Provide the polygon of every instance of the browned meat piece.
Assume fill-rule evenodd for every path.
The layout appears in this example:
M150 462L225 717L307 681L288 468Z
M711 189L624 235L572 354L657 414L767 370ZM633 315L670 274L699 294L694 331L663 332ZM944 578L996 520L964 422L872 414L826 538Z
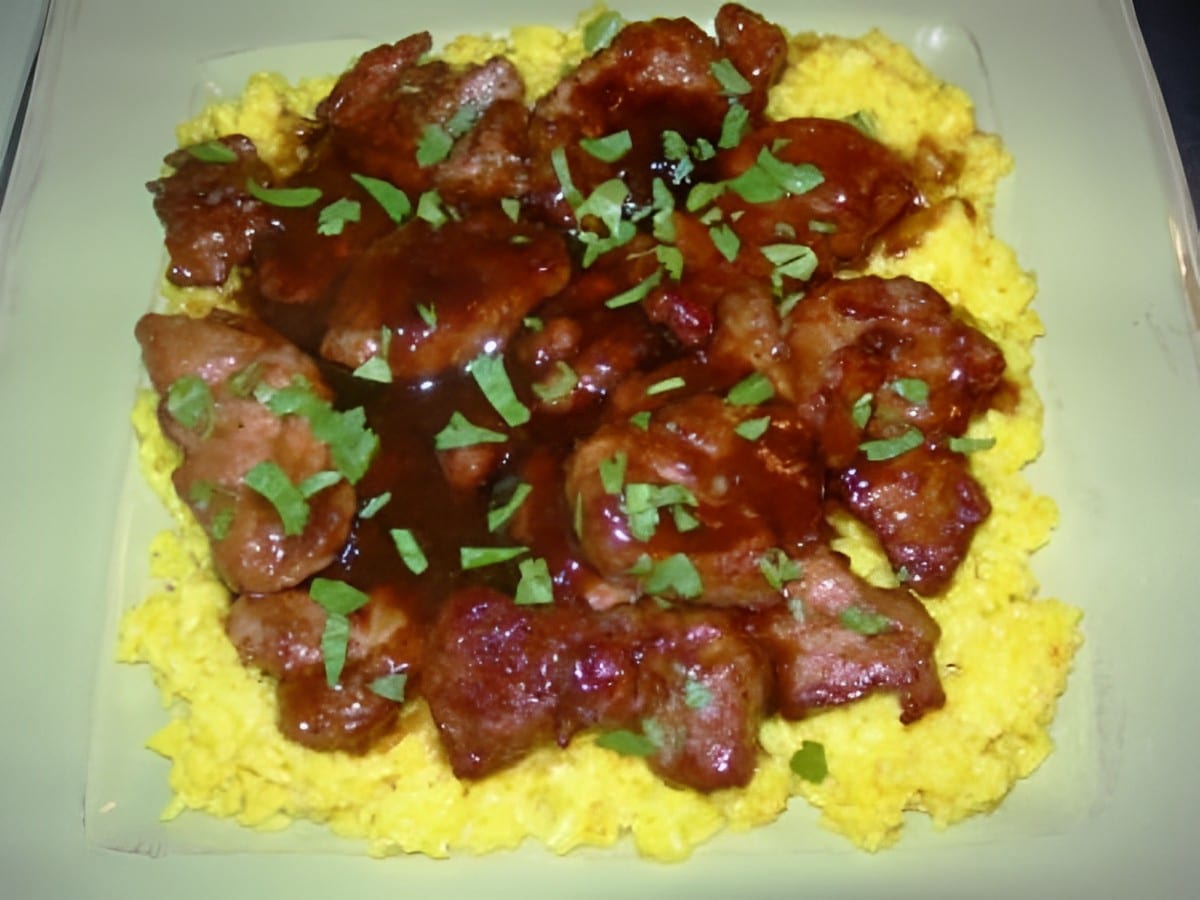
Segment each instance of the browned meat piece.
M321 191L321 200L305 206L295 207L272 206L270 210L272 229L255 242L253 254L253 286L263 300L281 304L315 304L327 299L356 257L382 235L396 226L384 210L350 174L327 160L328 148L319 146L308 167L288 181L288 188L315 188ZM346 202L357 204L353 216L339 219L334 227L321 223L326 210Z
M753 774L757 748L757 729L766 704L771 675L764 656L718 612L678 612L626 607L599 616L558 607L538 608L516 606L508 597L485 588L472 588L451 596L432 631L421 683L456 775L476 779L513 763L552 739L564 745L583 727L634 729L660 740L648 762L665 778L702 791L744 784Z
M752 92L740 99L755 120L761 115L768 85L778 76L782 33L744 11L723 16L723 35L732 42L729 51L688 19L659 19L628 24L608 47L585 60L535 105L530 125L532 203L551 220L570 227L575 217L550 157L560 147L575 188L586 198L601 182L618 177L629 187L635 203L649 203L653 175L668 170L663 143L664 131L675 131L691 144L701 137L715 145L731 103L711 67L730 55L752 85ZM616 163L603 162L579 146L580 139L603 137L625 130L630 134L633 149ZM779 40L767 37L773 29Z
M328 98L319 105L316 116L330 126L329 139L342 157L357 173L387 180L405 192L421 192L438 186L438 173L445 167L445 187L456 193L469 193L472 198L494 198L519 194L524 183L524 85L514 65L499 57L481 65L458 70L441 61L419 62L433 45L428 33L419 33L396 43L375 48L362 56L353 68L340 78ZM418 160L418 150L428 127L453 128L452 138L479 131L455 148L448 159ZM505 102L502 109L488 116L490 107ZM474 174L484 174L482 180L472 180Z
M362 753L393 727L400 706L370 689L374 678L408 671L419 663L422 639L417 626L386 589L373 592L371 602L351 616L345 667L337 684L329 687L321 643L327 615L305 590L295 589L268 595L242 595L231 605L225 629L244 663L253 666L278 679L279 727L291 739L313 749Z
M421 689L429 705L456 776L478 778L509 765L556 737L559 697L571 674L566 642L554 629L539 628L537 611L515 605L508 596L482 587L463 590L447 600L427 640L426 665L421 674Z
M321 400L331 397L312 361L262 324L217 311L203 319L147 314L135 328L150 379L163 399L159 412L165 431L183 449L184 459L172 476L177 491L211 535L216 569L231 587L238 592L272 592L295 585L330 562L345 543L355 509L355 489L343 478L307 499L307 520L299 532L290 534L274 504L245 483L246 474L259 463L274 463L294 486L311 476L335 469L329 446L315 437L309 421L299 415L278 416L246 392L257 384L281 389L302 378ZM171 411L171 389L191 378L197 400L189 415Z
M499 211L475 214L460 222L449 222L438 228L416 220L375 243L356 262L343 283L329 317L329 328L320 346L323 357L355 369L381 351L383 330L390 332L388 362L396 378L419 378L464 365L483 351L500 350L525 317L539 302L564 287L571 268L562 237L538 226L514 224Z
M791 353L790 365L796 399L813 404L820 412L824 449L832 467L844 466L854 458L864 437L874 439L894 437L910 427L918 428L929 443L963 432L972 416L986 408L1002 380L1005 362L1001 351L991 340L956 316L947 301L930 286L907 278L884 279L865 277L827 282L803 299L784 324ZM853 421L854 406L865 397L870 401L871 416L864 429ZM928 397L905 397L905 380L922 382Z
M232 162L204 162L186 148L174 151L164 161L175 170L172 174L149 183L147 187L154 196L154 208L166 231L165 243L172 262L166 276L174 284L214 286L224 283L233 268L247 261L256 237L270 226L268 210L246 190L247 179L252 178L260 184L267 184L272 176L269 169L259 158L252 142L241 134L221 138L220 144L236 155Z
M782 180L789 192L775 200L752 194L749 200L731 184L715 202L743 243L753 248L783 244L803 244L816 252L818 276L862 261L876 235L914 205L916 191L902 162L890 151L849 124L834 120L804 117L769 124L748 135L736 148L723 152L717 159L721 179L731 180L761 171L760 156L764 153L789 166L814 166L823 180L813 188L798 192L805 184L801 173L795 173L798 181ZM784 284L794 288L798 283L785 277Z
M606 425L581 442L566 463L564 488L569 506L578 503L582 556L608 582L640 593L653 592L662 570L649 567L685 553L700 582L687 589L669 580L663 594L712 605L761 606L780 602L780 592L765 580L759 562L771 549L815 538L821 514L822 471L803 430L787 427L786 411L759 439L749 440L734 431L739 423L763 413L758 407L733 407L714 394L702 394L658 408L646 429L621 421ZM623 477L611 475L610 469L619 458L624 463Z
M383 737L393 730L400 708L399 704L370 690L371 678L364 677L357 669L348 668L339 684L330 688L323 672L317 670L304 672L281 680L278 685L279 727L284 736L297 743L318 751L339 751L358 754L365 753Z
M894 569L906 571L909 585L923 595L934 595L946 588L968 550L974 532L992 510L986 495L969 471L965 456L945 450L920 447L888 460L872 462L861 458L837 475L832 491L847 503L849 509L875 532Z
M719 614L711 611L690 610L652 616L651 639L644 644L638 668L638 695L643 731L662 743L647 759L652 769L668 780L697 790L709 791L746 785L754 774L758 753L757 731L766 712L771 684L771 670L763 651Z
M787 62L787 41L779 27L767 21L759 14L735 3L726 3L718 10L714 24L715 35L722 52L751 85L751 92L740 101L757 116L766 108L769 89L780 79Z
M639 236L623 249L606 255L588 269L575 272L568 286L537 309L541 327L523 330L515 335L509 356L530 384L552 385L564 365L568 366L575 384L567 395L542 401L534 397L539 409L561 414L600 404L633 373L666 351L666 339L636 304L610 310L605 304L655 274L658 265L652 253L653 243L647 236Z
M799 719L819 708L847 703L878 691L896 691L899 695L902 722L908 723L943 705L944 698L933 655L940 630L919 601L903 590L872 587L851 572L845 559L822 545L812 544L798 560L802 575L787 585L790 597L788 607L777 607L754 614L749 629L772 657L776 676L778 709L786 718Z

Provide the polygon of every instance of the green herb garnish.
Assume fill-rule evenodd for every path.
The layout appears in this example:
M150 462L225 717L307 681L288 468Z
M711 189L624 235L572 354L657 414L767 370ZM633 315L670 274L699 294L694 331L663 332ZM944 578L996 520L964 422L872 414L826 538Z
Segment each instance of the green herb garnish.
M389 531L395 547L405 565L413 574L420 575L428 568L428 561L413 532L408 529L396 528Z
M510 427L516 427L524 424L530 420L531 416L530 410L518 399L506 371L502 356L485 353L478 356L468 364L467 369L490 403Z
M528 552L529 548L522 546L512 546L508 547L460 547L460 565L464 571L500 563L508 561Z
M557 360L552 373L540 382L534 383L531 388L540 399L549 403L569 396L579 382L579 377L572 367L563 360Z
M187 152L197 160L207 163L223 164L234 163L237 159L237 155L230 147L218 140L212 140L194 144L186 148Z
M902 435L892 438L868 441L859 445L859 449L865 454L868 460L875 461L881 461L891 459L901 455L922 445L924 441L924 436L920 430L914 427L910 427Z
M948 441L948 447L951 451L964 454L974 453L989 449L995 446L996 441L995 437L967 437L951 437Z
M452 414L448 423L435 437L435 449L440 450L454 449L484 443L502 443L508 440L505 434L473 424L457 411Z
M532 487L527 483L522 482L517 484L509 500L502 505L488 511L487 518L487 525L489 532L494 532L510 520L532 491Z
M171 417L189 430L196 431L206 436L210 433L214 424L215 400L207 383L199 375L189 374L176 379L168 388L166 395L166 408Z
M534 558L521 561L518 566L520 574L520 579L514 597L514 603L521 606L549 604L553 602L553 584L545 558Z
M323 195L319 188L311 187L277 188L266 187L259 184L252 178L247 178L246 189L249 194L259 200L270 205L285 208L304 208L312 205Z
M303 533L309 517L309 507L303 492L294 484L280 466L272 460L265 460L258 463L245 473L242 480L246 485L269 501L276 510L283 525L285 535L294 536Z
M874 636L888 631L892 626L890 618L870 610L852 605L843 610L839 615L839 622L845 627L859 634L866 636Z
M734 429L735 433L746 440L753 441L757 440L763 436L769 428L771 423L771 416L764 416L741 421Z
M607 11L594 19L586 25L583 31L583 44L586 51L591 54L607 47L624 26L625 22L621 15L614 11Z
M804 780L818 784L822 782L827 777L828 769L824 747L820 742L805 740L797 751L792 755L789 765L792 772Z
M629 130L623 130L606 136L595 138L584 138L579 141L581 147L592 156L606 163L613 163L619 160L632 149L632 139Z
M892 390L903 399L915 405L922 405L927 402L930 391L928 384L924 380L917 378L897 378L889 385Z
M760 372L754 372L733 386L726 395L726 402L735 406L751 406L763 403L771 399L775 393L774 387L769 378Z
M408 217L412 210L411 202L404 192L387 181L359 174L352 174L351 178L363 188L381 207L393 222L400 224Z
M447 129L439 123L428 123L423 127L417 143L416 158L418 165L425 167L439 163L446 159L452 150L454 139Z
M326 612L326 620L321 642L322 653L325 665L327 683L331 688L338 684L345 663L350 633L349 615L369 602L369 596L345 582L322 578L315 578L310 587L310 595Z
M728 96L739 96L748 93L752 90L752 86L727 57L710 64L710 70L720 85L724 94Z
M758 562L759 569L770 586L775 590L782 590L785 584L801 577L803 570L799 563L789 558L782 549L774 548L763 555Z
M648 736L624 729L618 729L600 734L596 739L596 745L625 756L646 757L653 755L660 747Z
M633 287L605 301L605 307L613 309L635 304L644 299L662 280L662 271L659 270Z
M340 198L321 209L318 218L317 232L325 236L336 236L342 233L346 224L358 222L361 216L361 206L359 202L345 198Z
M404 703L407 679L407 673L400 672L378 677L370 683L369 688L372 692L386 699L399 703Z

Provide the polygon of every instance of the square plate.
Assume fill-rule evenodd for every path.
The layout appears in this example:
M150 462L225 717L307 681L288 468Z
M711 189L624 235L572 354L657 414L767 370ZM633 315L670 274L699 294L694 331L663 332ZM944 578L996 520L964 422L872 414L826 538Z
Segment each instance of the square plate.
M158 283L161 234L144 190L201 84L238 88L244 72L269 65L295 77L343 65L347 51L427 28L440 40L458 32L502 31L519 22L573 20L575 8L549 14L537 0L448 0L417 11L381 0L173 4L55 2L0 224L0 421L14 423L1 478L8 514L0 560L1 614L7 641L0 698L6 716L0 862L14 896L210 896L254 882L294 896L427 894L504 896L552 890L572 896L821 892L944 895L1011 894L1037 886L1058 895L1177 894L1200 872L1189 834L1200 790L1188 777L1200 727L1176 695L1200 674L1191 646L1200 615L1192 602L1200 501L1190 472L1200 453L1200 388L1195 351L1196 231L1159 97L1128 4L1018 2L999 6L927 0L896 9L886 4L764 1L753 6L788 29L857 34L877 25L976 97L982 126L999 131L1018 163L1001 190L995 227L1039 278L1038 310L1047 327L1033 375L1046 403L1046 453L1029 474L1062 508L1060 529L1034 563L1044 592L1084 607L1086 641L1053 732L1060 749L993 814L936 836L916 818L898 847L869 858L814 827L815 813L799 803L776 825L744 835L722 835L677 867L641 862L629 850L580 852L560 860L536 848L479 859L374 861L330 853L323 835L264 836L206 820L183 841L154 819L166 799L166 765L140 746L162 713L146 672L110 665L115 606L106 599L140 597L149 530L129 469L132 439L125 421L139 367L132 328ZM614 4L627 18L687 14L704 23L718 4L633 0ZM120 795L120 818L102 819L110 785L137 785L138 801ZM99 747L85 796L93 732Z

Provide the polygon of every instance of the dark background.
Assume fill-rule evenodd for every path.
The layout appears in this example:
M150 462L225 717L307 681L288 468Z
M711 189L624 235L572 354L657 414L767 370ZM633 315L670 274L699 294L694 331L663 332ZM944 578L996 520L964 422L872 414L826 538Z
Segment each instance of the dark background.
M1200 89L1200 0L1134 0L1135 11L1167 106L1190 189L1194 210L1200 207Z

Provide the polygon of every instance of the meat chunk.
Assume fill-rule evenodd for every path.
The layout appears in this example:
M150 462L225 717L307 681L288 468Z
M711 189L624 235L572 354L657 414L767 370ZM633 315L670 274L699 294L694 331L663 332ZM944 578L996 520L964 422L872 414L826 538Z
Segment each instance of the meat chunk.
M908 723L943 705L944 697L933 656L940 629L921 604L904 590L873 587L852 574L845 559L821 544L812 544L798 560L801 574L788 585L789 605L754 613L749 628L773 660L779 709L786 718L799 719L819 708L847 703L877 691L896 691L899 695L902 721Z
M894 570L905 572L910 587L924 595L934 595L946 588L966 554L975 531L992 510L986 494L970 472L965 456L945 450L922 446L892 459L877 461L859 459L838 473L832 492L875 532Z
M743 784L753 775L757 751L757 727L766 705L771 680L764 655L721 614L711 611L664 611L627 607L603 614L582 613L561 607L535 608L516 606L508 597L483 587L461 591L449 600L433 630L421 683L456 775L476 779L513 763L552 739L565 746L574 734L586 727L645 730L657 739L649 764L667 779L703 791Z
M863 261L873 239L914 204L917 194L905 166L890 150L849 124L831 119L799 118L767 124L746 137L737 147L724 152L716 159L721 178L731 183L715 202L742 242L756 248L782 244L801 244L815 251L817 276ZM764 153L789 175L775 184L778 190L763 192L760 178ZM784 284L796 287L789 276ZM752 179L744 187L742 179Z
M159 414L165 430L183 449L183 460L172 476L177 491L212 537L215 567L230 587L239 592L272 592L291 587L330 563L346 541L355 509L355 488L342 477L305 500L303 522L289 526L273 501L247 483L247 475L261 464L270 464L293 485L336 468L329 445L315 436L311 422L300 415L278 415L253 396L254 388L274 390L302 385L318 403L331 396L312 361L257 321L237 318L218 311L203 319L147 314L135 329L152 383L163 398ZM176 405L184 389L194 397L189 408Z
M172 283L187 286L216 286L224 283L232 270L248 260L256 237L270 227L269 210L249 193L246 186L248 178L265 185L270 182L271 172L259 158L252 142L241 134L220 139L219 144L234 157L231 161L204 161L189 148L173 151L164 161L175 171L146 185L154 196L154 208L166 231L165 243L171 260L166 276Z
M226 622L226 631L244 664L253 666L277 679L280 730L293 741L316 750L341 750L354 753L365 752L393 727L400 707L394 700L375 691L375 678L409 672L419 665L422 640L418 626L386 589L374 591L368 604L351 616L344 668L335 684L329 685L322 642L327 613L301 588L268 595L242 595L232 603Z
M973 415L986 408L1002 380L1005 365L1003 354L994 342L955 315L948 302L930 286L907 278L883 279L871 276L826 282L794 309L785 323L795 396L819 410L825 451L833 467L843 466L856 456L861 440L891 438L913 427L931 442L962 434ZM870 416L863 426L854 421L856 404L860 415L869 408Z
M580 542L584 557L606 581L640 592L659 593L712 605L760 606L778 603L779 591L764 579L759 563L771 549L815 538L821 514L822 472L801 429L787 429L785 416L761 438L752 441L736 433L737 425L754 415L711 394L703 394L659 408L645 429L625 421L607 425L579 444L567 462L564 486L568 503L577 504ZM688 582L667 578L663 566L680 567Z
M626 25L609 46L585 60L535 105L530 124L531 164L531 202L551 220L570 226L575 218L552 156L561 152L574 186L584 198L606 179L619 178L629 187L634 204L649 203L653 176L668 169L662 134L674 130L690 145L703 138L715 147L731 102L712 67L729 56L753 88L749 94L738 99L755 119L761 115L768 87L778 75L782 34L773 26L757 22L745 11L722 16L722 36L731 42L730 52L689 19L660 19ZM601 137L628 130L633 148L615 164L598 159L580 146L579 140ZM766 36L773 31L778 39Z
M668 780L703 792L746 785L754 774L758 753L758 728L770 702L771 672L764 653L753 641L731 626L728 619L712 611L690 610L651 616L651 638L645 643L638 669L638 694L642 729L659 744L647 759L652 769Z
M537 226L516 224L497 211L436 227L416 220L375 243L356 261L337 295L320 349L323 357L355 369L382 351L385 339L389 345L386 359L396 379L418 379L466 364L481 352L500 350L533 307L565 286L571 269L562 236Z
M433 45L429 34L423 32L367 52L343 75L317 110L317 117L329 126L329 138L339 155L358 173L387 180L403 191L417 193L443 186L477 200L520 194L524 178L524 85L514 65L499 57L480 65L457 69L442 61L420 62ZM444 153L417 156L432 127L454 141L469 133L471 137ZM472 173L486 176L480 180L472 179ZM489 115L494 104L504 105ZM439 172L446 178L439 185Z

